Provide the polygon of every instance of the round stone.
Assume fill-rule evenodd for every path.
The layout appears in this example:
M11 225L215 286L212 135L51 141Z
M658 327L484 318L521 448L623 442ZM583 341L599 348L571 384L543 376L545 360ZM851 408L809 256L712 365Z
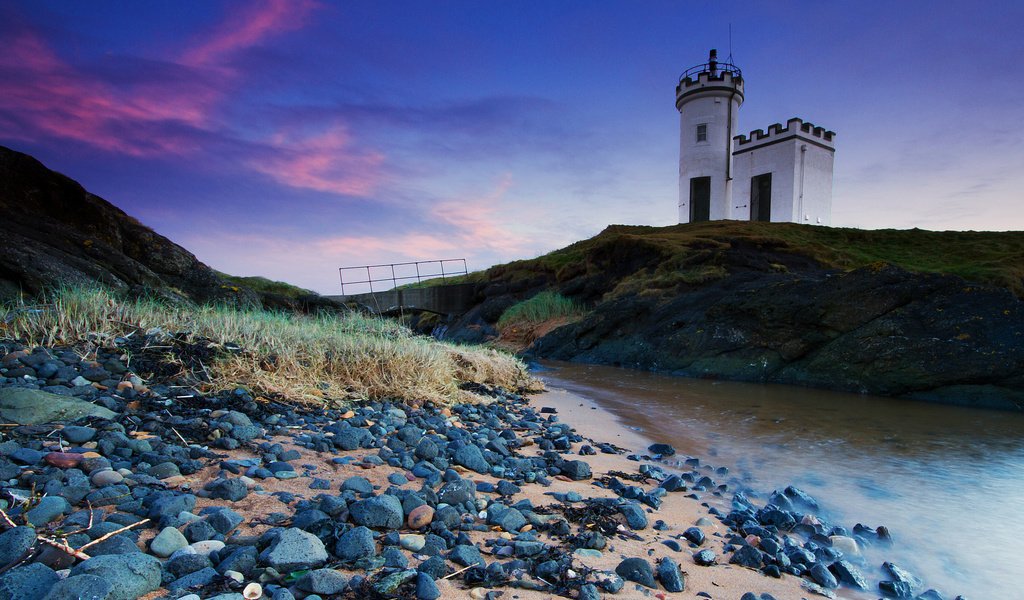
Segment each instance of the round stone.
M420 529L429 525L433 519L435 511L431 506L424 504L413 509L409 514L407 519L408 527L411 529Z
M412 552L419 552L425 545L425 537L418 534L410 534L404 535L400 538L400 543L401 547Z
M117 472L112 470L103 470L92 475L91 480L94 486L101 487L120 483L124 480L124 476Z

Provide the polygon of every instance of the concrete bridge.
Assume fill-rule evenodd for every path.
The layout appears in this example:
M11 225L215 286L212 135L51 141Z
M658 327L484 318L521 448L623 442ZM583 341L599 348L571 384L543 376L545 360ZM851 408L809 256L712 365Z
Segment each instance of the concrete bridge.
M426 287L401 289L397 288L385 291L359 294L328 296L328 298L342 302L353 302L366 307L376 314L390 314L405 311L413 312L418 311L457 316L466 313L475 303L475 284L449 284Z

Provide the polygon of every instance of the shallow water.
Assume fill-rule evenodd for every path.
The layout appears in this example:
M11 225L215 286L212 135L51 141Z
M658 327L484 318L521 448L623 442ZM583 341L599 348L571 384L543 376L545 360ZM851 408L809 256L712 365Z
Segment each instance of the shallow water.
M896 540L895 547L866 554L873 565L889 559L912 571L949 599L961 593L973 600L988 598L1024 598L1021 586L1024 575L1024 415L785 386L694 380L619 368L545 362L547 369L537 374L549 385L590 399L654 441L671 443L680 454L695 456L716 466L725 466L746 485L763 493L792 484L816 497L830 521L850 527L857 521L872 526L887 525Z

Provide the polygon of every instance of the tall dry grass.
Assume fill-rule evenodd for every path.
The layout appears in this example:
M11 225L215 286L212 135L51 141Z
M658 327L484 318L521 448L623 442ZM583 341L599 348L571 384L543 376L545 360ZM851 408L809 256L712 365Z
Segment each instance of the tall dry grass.
M469 400L458 385L469 382L519 389L532 384L523 364L513 356L490 349L457 346L418 336L395 322L354 313L306 315L219 306L179 307L144 298L124 299L102 289L64 288L54 291L44 304L5 306L0 336L35 345L113 346L117 338L156 332L179 335L189 342L202 341L220 347L239 346L243 352L220 352L213 364L207 365L213 390L244 387L263 395L276 394L293 401L314 402L396 398L412 402L452 402Z

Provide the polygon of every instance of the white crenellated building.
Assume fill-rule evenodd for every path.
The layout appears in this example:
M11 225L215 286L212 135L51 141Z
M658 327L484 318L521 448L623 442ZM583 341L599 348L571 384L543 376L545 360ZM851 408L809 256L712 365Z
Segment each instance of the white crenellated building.
M688 69L681 77L676 90L676 105L680 117L679 223L724 219L806 223L830 225L835 133L798 118L789 119L784 127L777 123L768 127L767 133L759 129L747 135L738 135L738 111L744 100L744 84L740 70L732 64L718 62L715 50L711 50L707 63Z

